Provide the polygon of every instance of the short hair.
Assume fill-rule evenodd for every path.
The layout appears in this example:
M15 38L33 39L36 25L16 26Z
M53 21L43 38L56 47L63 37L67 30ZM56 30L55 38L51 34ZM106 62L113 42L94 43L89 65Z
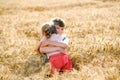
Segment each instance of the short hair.
M57 34L56 27L53 25L51 25L51 34Z
M58 18L53 18L55 19L52 19L53 24L55 25L59 25L60 27L64 27L65 25L64 21L62 19Z

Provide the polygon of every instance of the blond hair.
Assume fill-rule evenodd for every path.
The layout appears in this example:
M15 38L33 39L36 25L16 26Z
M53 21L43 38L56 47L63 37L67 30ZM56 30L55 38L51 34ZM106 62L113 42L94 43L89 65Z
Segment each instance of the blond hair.
M42 33L42 35L45 34L46 38L50 38L51 36L51 25L47 23L46 23L44 24L43 24L41 29Z

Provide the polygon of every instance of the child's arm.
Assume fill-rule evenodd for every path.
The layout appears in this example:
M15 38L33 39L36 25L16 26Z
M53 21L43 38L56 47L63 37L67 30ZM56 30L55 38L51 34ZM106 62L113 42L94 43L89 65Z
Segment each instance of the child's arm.
M60 42L50 41L46 40L48 41L43 41L41 45L42 46L49 46L47 45L52 46L60 47L65 49L69 46L67 44Z
M59 51L59 52L65 52L65 50L63 48L59 47L56 46L56 47L51 47L56 45L53 45L48 47L48 44L46 43L47 41L42 41L43 42L39 41L39 43L36 45L36 47L35 47L35 51L40 51L41 53L50 53L51 52ZM59 43L58 43L59 46ZM51 41L50 41L51 42ZM45 43L44 43L45 42ZM52 44L52 43L51 43ZM61 45L60 46L61 46Z
M40 47L40 49L39 49L41 53L49 53L57 51L60 52L65 53L65 49L58 47Z
M39 41L37 45L36 45L34 50L36 51L40 51L39 50L41 44L41 41Z
M45 38L43 37L38 43L35 47L34 51L35 49L35 51L39 51L39 47L40 48L42 44L41 44L43 40L44 42Z

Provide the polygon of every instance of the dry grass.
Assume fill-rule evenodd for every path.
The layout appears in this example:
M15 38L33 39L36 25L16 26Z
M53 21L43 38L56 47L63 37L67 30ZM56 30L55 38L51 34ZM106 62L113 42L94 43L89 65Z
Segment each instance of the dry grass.
M0 3L0 80L120 80L120 1L118 0L79 0L81 1L75 0L61 0L59 1L53 0L10 0L1 0ZM35 55L36 52L34 52L34 47L39 39L40 34L40 25L54 17L59 17L64 19L66 23L65 32L70 42L70 47L67 51L68 55L72 58L74 70L73 71L59 75L57 73L51 78L47 78L45 75L49 73L48 64L44 65L42 65L40 57L42 56L40 55Z

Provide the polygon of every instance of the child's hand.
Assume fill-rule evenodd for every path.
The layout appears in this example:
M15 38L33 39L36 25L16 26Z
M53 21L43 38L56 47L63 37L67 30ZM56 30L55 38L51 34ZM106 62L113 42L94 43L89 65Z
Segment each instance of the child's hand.
M36 48L33 50L38 52L38 47L34 47Z
M41 42L41 47L43 47L48 46L49 42L50 41L46 40Z
M37 51L38 52L41 45L41 42L37 42L39 43L35 46L34 51Z
M39 51L36 49L34 49L34 53L35 55L39 54Z

